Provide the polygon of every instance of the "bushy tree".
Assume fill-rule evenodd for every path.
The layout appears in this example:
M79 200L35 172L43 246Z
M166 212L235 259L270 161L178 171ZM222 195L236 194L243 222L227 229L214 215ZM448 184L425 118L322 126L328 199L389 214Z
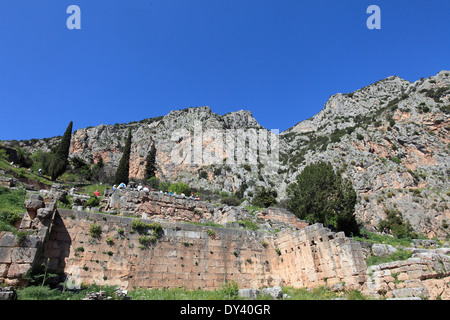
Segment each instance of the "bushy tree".
M123 183L128 184L129 180L129 163L131 151L131 138L132 140L131 128L128 133L127 139L124 147L122 157L119 163L119 165L115 173L114 182L115 184L119 184L123 182Z
M71 165L72 169L71 172L79 176L79 179L84 180L88 180L90 181L92 179L93 173L91 169L91 165L87 163L87 162L80 158L75 156L76 157L72 157L69 161Z
M70 145L72 130L73 122L71 121L68 126L62 138L53 155L52 160L49 167L49 172L52 181L55 181L58 177L64 173L67 167Z
M161 181L156 177L152 177L146 181L146 184L148 188L157 190L160 189L160 185Z
M50 166L53 160L54 153L50 151L48 152L43 152L45 151L39 149L34 154L30 155L34 162L32 167L33 171L37 171L41 169L43 174L48 175L50 174Z
M259 187L259 189L253 199L252 202L253 205L266 208L271 206L277 203L276 199L278 195L276 191L271 189L267 189L263 187Z
M399 238L412 238L417 237L409 221L404 221L401 212L397 210L385 209L386 219L382 220L378 225L379 231L386 230L391 230L394 237Z
M177 182L179 183L175 183L171 184L168 188L168 191L171 192L179 194L184 193L186 196L189 195L190 191L190 187L186 184L182 182Z
M331 226L339 231L344 231L347 236L359 234L359 228L354 213L357 198L356 193L350 181L343 178L339 172L335 172L331 164L326 162L319 162L305 167L303 171L297 176L296 182L287 187L288 199L286 204L288 209L295 214L301 219L313 223L321 223L325 226Z

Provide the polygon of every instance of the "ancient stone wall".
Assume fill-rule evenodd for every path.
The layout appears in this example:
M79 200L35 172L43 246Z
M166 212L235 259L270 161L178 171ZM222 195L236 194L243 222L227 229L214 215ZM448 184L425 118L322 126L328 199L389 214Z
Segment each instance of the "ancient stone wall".
M335 234L318 224L295 232L287 230L278 234L237 229L204 226L185 223L162 223L163 231L154 243L145 245L140 241L144 235L134 230L131 225L134 218L66 210L59 210L59 215L55 218L53 230L42 259L50 259L49 267L69 274L69 283L76 285L83 283L92 283L114 285L129 289L143 287L161 288L185 287L191 289L203 288L208 289L219 288L227 281L236 281L241 288L250 287L258 288L277 285L291 285L297 287L323 285L326 281L341 282L355 286L365 281L357 276L365 273L365 263L356 243L339 234ZM88 229L94 224L101 226L101 234L96 237L91 236Z
M106 204L101 208L107 212L118 213L122 215L137 216L150 219L163 219L173 222L199 222L203 220L207 220L221 224L238 220L241 215L245 214L235 207L223 206L217 207L213 204L179 195L172 195L165 193L126 190L116 190L106 196L105 200Z
M290 225L294 226L299 229L301 229L309 225L307 222L299 219L293 214L289 211L285 209L279 208L275 208L269 207L259 212L258 217L267 220L275 221L284 223Z
M44 254L44 259L50 258L49 266L53 269L66 272L73 284L88 283L118 285L123 288L144 287L162 288L185 287L191 289L203 288L207 289L218 288L227 281L235 280L242 286L259 287L279 284L282 279L271 279L273 266L269 261L280 260L272 246L264 246L264 239L270 235L250 231L176 223L163 223L163 233L154 243L146 245L139 241L146 235L133 230L131 224L134 218L66 210L60 210L55 220L53 231ZM96 237L90 236L89 229L92 224L101 225L101 234Z
M274 271L280 274L287 284L296 287L314 287L326 285L331 286L338 283L345 283L348 288L360 289L365 280L365 275L366 265L360 244L350 238L346 238L342 232L337 233L331 232L328 228L324 228L321 224L315 224L299 230L291 230L287 229L281 232L277 237L274 244L277 248L283 263Z
M447 252L420 252L413 254L412 258L402 261L396 261L369 267L367 271L367 281L364 287L364 292L375 297L382 297L403 299L406 298L421 298L442 299L446 300L450 299L450 288L449 284L450 276L450 257L446 254L450 253L447 248Z
M42 253L43 247L51 232L52 224L56 210L56 201L51 197L44 199L38 195L34 194L25 203L26 212L20 223L19 230L24 236L20 237L10 232L0 232L0 283L18 287L25 285L27 281L24 277L25 274L39 263L42 258Z
M365 260L359 243L345 237L343 233L335 233L319 224L307 226L288 211L276 209L265 210L265 222L257 232L242 228L246 224L232 223L250 217L246 211L238 208L225 206L217 207L201 201L156 193L125 191L114 192L107 200L106 210L134 215L128 216L72 210L56 209L55 201L60 196L55 187L44 199L34 194L26 202L27 213L20 223L20 230L27 230L32 233L19 244L16 236L4 232L0 234L0 281L16 286L23 285L23 275L34 266L45 263L51 271L67 274L66 285L78 287L83 283L96 283L102 285L117 285L124 289L141 288L171 288L178 287L211 289L219 288L228 281L236 281L240 288L257 288L288 285L296 287L313 287L327 284L344 283L349 287L359 289L365 281ZM135 221L145 222L144 229L135 227ZM157 233L150 227L155 222L161 226ZM223 227L208 226L209 222L220 223ZM275 223L276 228L266 225Z

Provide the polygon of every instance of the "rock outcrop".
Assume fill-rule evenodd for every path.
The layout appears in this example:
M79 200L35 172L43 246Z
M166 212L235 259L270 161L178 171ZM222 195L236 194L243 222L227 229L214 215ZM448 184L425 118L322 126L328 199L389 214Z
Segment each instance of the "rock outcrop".
M318 114L277 135L279 156L261 162L260 143L248 143L250 150L234 149L234 153L221 147L227 138L221 133L237 131L239 136L256 133L269 134L269 130L261 127L248 111L239 111L221 115L216 114L208 107L191 108L173 111L167 115L126 124L104 125L77 130L73 133L70 154L81 158L90 163L97 163L101 158L105 166L105 174L112 175L117 167L128 130L132 129L133 134L130 164L130 176L134 179L143 179L146 157L153 147L156 151L157 178L167 181L183 181L198 189L235 192L244 186L243 195L250 199L260 185L278 191L278 200L286 199L286 186L293 182L307 164L321 160L329 162L351 180L358 195L356 217L370 229L387 216L384 210L397 209L416 231L430 237L446 238L449 234L450 208L449 180L450 168L449 145L450 71L443 71L434 76L411 83L396 76L389 77L351 93L333 95ZM31 153L39 149L48 150L59 141L56 137L43 140L21 142L21 147ZM228 159L245 157L250 158L253 150L257 156L252 163L229 163ZM194 144L199 131L204 134L199 145ZM276 170L266 171L267 166ZM199 175L201 169L207 175Z

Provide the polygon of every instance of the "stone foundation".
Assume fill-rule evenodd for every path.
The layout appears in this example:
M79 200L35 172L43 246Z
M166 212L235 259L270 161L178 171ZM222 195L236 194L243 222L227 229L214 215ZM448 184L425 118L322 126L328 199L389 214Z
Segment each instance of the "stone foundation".
M20 223L20 230L27 230L34 234L27 236L19 245L16 237L10 233L2 232L0 236L0 281L16 287L24 285L23 275L34 266L45 263L52 272L63 273L67 276L66 286L79 287L83 284L116 285L123 289L146 288L160 288L217 289L227 282L236 281L240 288L258 288L278 286L315 287L324 285L345 284L345 288L361 289L366 281L366 269L364 251L359 243L345 237L343 233L335 233L319 224L309 226L287 211L272 208L255 217L238 208L225 206L217 207L204 202L155 193L135 193L127 191L114 193L108 200L108 210L120 209L121 213L134 212L134 217L110 214L58 209L50 196L46 201L36 194L26 201L27 213ZM152 230L135 230L132 223L137 220L150 224L157 220L162 228L156 236ZM241 223L231 223L244 219L267 220L258 231L244 230ZM212 221L229 227L212 227L205 224ZM89 231L95 225L101 231L94 235ZM149 217L153 220L142 219L138 216ZM197 222L192 224L184 221Z
M180 223L162 222L163 232L154 243L147 246L142 245L139 240L143 235L132 229L131 224L134 218L66 210L59 210L59 214L55 219L53 231L47 244L43 258L50 261L49 267L69 275L69 282L76 286L82 283L93 283L109 285L117 285L124 289L141 288L165 288L185 287L189 289L217 289L228 281L236 281L241 288L249 287L256 288L289 285L296 287L321 285L327 282L344 282L353 287L365 282L358 277L365 265L357 243L339 234L335 234L318 224L295 232L287 230L278 234ZM89 233L89 227L93 224L101 225L102 233L97 237L92 237Z
M367 271L367 281L365 285L365 292L375 297L382 297L402 299L412 297L418 298L445 299L450 299L450 289L447 284L450 279L450 257L445 254L427 252L413 253L413 257L403 261L396 261L369 267Z

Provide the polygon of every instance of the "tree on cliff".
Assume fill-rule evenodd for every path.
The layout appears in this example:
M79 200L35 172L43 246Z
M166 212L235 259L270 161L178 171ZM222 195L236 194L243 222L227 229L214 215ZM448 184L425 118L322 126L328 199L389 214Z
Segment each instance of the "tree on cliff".
M303 171L297 176L296 181L287 188L288 197L287 208L301 219L308 221L310 223L322 223L326 227L331 226L339 231L344 231L347 236L359 234L359 228L354 213L357 198L356 193L350 181L343 178L339 172L335 172L331 164L324 162L320 162L315 164L311 164L305 167Z
M128 136L123 150L123 154L118 167L115 173L114 181L116 185L117 184L123 183L128 184L129 180L129 164L131 149L131 139L132 137L131 132L131 128L128 133Z
M52 155L52 159L49 166L49 172L52 181L55 181L58 177L64 173L67 167L69 154L70 145L73 123L71 120L59 144L55 150L54 154Z
M156 167L156 150L154 146L152 146L146 158L146 162L144 178L145 181L153 177L155 177Z

